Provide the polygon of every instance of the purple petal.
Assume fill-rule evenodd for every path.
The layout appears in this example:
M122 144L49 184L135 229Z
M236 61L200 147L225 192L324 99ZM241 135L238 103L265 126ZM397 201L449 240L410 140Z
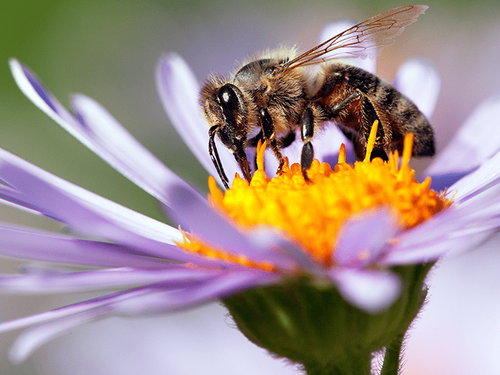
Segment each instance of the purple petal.
M42 213L47 216L64 223L76 231L90 235L114 241L120 244L124 244L147 254L163 258L185 261L191 261L199 258L190 256L176 246L174 242L182 242L183 238L179 230L119 205L59 178L11 154L4 150L0 149L0 180L6 184L0 184L0 198Z
M355 24L350 20L338 20L329 23L324 27L320 36L320 44L331 38L337 35L351 27ZM347 59L349 63L365 70L374 74L376 71L376 58L353 58L355 57ZM337 53L336 50L334 57Z
M492 187L499 184L500 178L500 152L499 152L491 158L483 163L478 169L470 173L451 186L447 194L457 203L459 203L471 198Z
M362 267L373 262L379 258L382 251L397 232L399 228L398 223L398 218L393 210L389 208L384 207L374 210L366 210L347 221L339 231L338 238L334 253L334 264L341 266Z
M425 175L444 175L471 171L496 154L500 149L500 132L497 131L498 113L500 113L500 95L492 98L485 101L478 107L475 110L448 145L434 160L430 167L426 170Z
M446 174L434 175L432 177L431 185L431 189L438 191L444 191L464 177L473 172L473 170L469 171L456 173L450 173Z
M385 257L382 262L389 265L410 264L433 261L450 252L459 252L473 248L500 228L500 198L497 190L481 195L460 204L438 214L429 220L410 230L402 233L397 238L397 243Z
M230 272L221 275L204 281L188 288L170 291L159 288L152 290L133 298L120 299L112 305L115 314L128 316L132 316L156 314L169 312L190 307L238 293L256 287L268 285L280 282L281 276L273 273L268 273L256 270L247 269L242 271Z
M466 251L475 249L483 243L491 236L492 231L482 231L478 233L468 233L464 232L460 235L457 233L450 236L443 235L440 237L434 237L418 243L402 243L400 246L396 246L393 250L382 263L389 265L406 265L411 264L426 263L438 260L447 254L452 252L456 254Z
M349 302L355 306L367 312L374 314L381 312L388 308L397 298L400 294L401 290L401 283L398 277L393 273L381 271L360 270L345 268L340 269L333 269L329 272L331 277L335 282L341 295Z
M288 269L295 267L295 262L288 256L286 252L276 250L275 244L252 239L254 236L250 230L247 235L236 228L224 217L213 209L206 200L201 198L198 194L193 194L192 190L179 186L180 187L168 189L169 198L172 202L176 202L175 206L166 208L172 218L180 225L183 230L187 230L193 233L214 245L220 247L234 255L243 255L254 261L269 261L281 268Z
M270 253L268 256L272 256L271 261L282 270L294 270L299 269L318 276L324 276L324 270L311 258L307 254L299 244L277 228L275 227L262 225L256 229L248 232L248 234L253 244L261 251L266 251ZM284 257L279 254L284 252L287 255Z
M130 298L137 298L150 292L147 288L139 288L106 296L105 296L64 307L54 310L44 312L37 314L0 323L0 332L5 332L21 328L25 328L33 325L37 325L65 318L65 317L82 313L98 308L105 307L111 303Z
M130 287L161 282L162 286L167 287L171 286L176 288L187 287L208 278L215 276L218 272L213 270L202 270L180 266L175 266L166 264L164 269L144 269L140 270L129 268L119 268L102 270L75 272L63 272L50 269L29 269L27 273L19 275L0 276L0 289L4 292L13 292L17 294L48 294L87 291L103 289L112 289Z
M73 124L78 122L76 120L41 83L35 75L30 70L15 59L10 59L10 66L14 79L21 90L32 102L56 122L60 123L64 127L72 128Z
M49 341L80 325L94 321L101 317L107 313L107 309L97 309L95 310L91 310L84 313L68 316L55 321L43 324L32 328L21 333L9 351L9 360L15 364L23 362L31 353L44 344Z
M79 120L88 142L92 144L92 150L122 174L156 198L166 204L164 193L166 186L173 182L182 183L180 178L171 171L148 150L135 139L112 115L98 103L92 99L80 94L73 96L72 107Z
M117 244L79 239L71 237L19 227L9 226L0 226L0 254L19 258L51 262L94 266L109 267L165 268L165 263L164 259L147 258Z
M425 60L415 59L407 62L401 66L395 78L394 85L398 90L412 100L427 118L431 118L436 106L441 84L441 80L439 75L433 64Z
M10 62L12 73L16 82L25 95L36 105L50 117L91 150L102 158L118 171L149 193L166 204L163 194L165 187L172 181L179 185L183 181L161 163L158 159L135 140L107 111L94 101L82 95L76 96L73 104L78 113L79 121L62 106L52 94L45 89L33 72L13 58Z
M18 339L11 354L14 360L22 361L34 350L63 331L81 324L87 323L108 315L133 315L161 313L188 307L239 292L252 287L265 285L279 281L279 276L250 270L245 272L229 273L206 281L190 288L173 291L151 287L146 287L102 297L54 310L0 324L0 332L21 328L36 324L40 326L25 331Z
M191 151L208 172L221 181L210 159L208 151L208 126L201 114L201 106L198 101L200 86L190 69L181 57L175 54L170 54L162 57L157 66L156 73L157 89L164 108L173 125ZM239 172L239 168L233 156L217 139L217 146L221 160L228 177L231 182L235 173Z
M314 148L315 158L322 162L328 162L332 167L337 164L339 152L341 144L346 145L346 162L353 164L356 160L352 143L345 136L333 122L327 122L324 124L325 128L314 139Z
M30 209L25 207L18 204L13 203L2 199L0 199L0 204L9 207L14 208L17 210L24 211L22 212L28 213L32 215L39 216L43 216L43 214L35 210ZM0 183L1 185L1 181Z

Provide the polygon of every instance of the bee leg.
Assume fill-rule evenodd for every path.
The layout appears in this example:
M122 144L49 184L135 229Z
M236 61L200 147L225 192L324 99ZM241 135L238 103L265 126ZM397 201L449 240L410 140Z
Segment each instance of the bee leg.
M278 139L278 144L280 148L285 148L289 146L295 141L296 135L295 131L291 130L286 134L286 135Z
M338 103L337 103L330 108L331 116L333 120L338 115L339 111L345 108L361 97L361 94L357 91L355 91L347 97Z
M380 157L386 162L388 159L386 152L380 145L380 140L385 140L385 136L383 124L369 99L364 95L358 91L355 91L338 103L332 106L329 111L330 119L335 120L339 114L340 111L353 104L357 101L356 105L359 105L362 113L362 119L359 120L359 130L354 134L343 131L346 136L354 143L354 148L358 159L363 160L366 152L366 144L367 144L371 128L375 120L379 121L375 146L371 154L371 158ZM349 126L351 128L355 128L357 127Z
M236 160L239 165L244 176L246 180L250 183L252 178L249 165L247 156L244 148L243 143L237 145L236 150L233 154Z
M269 142L271 148L279 163L277 174L281 174L284 164L284 159L277 141L275 137L275 130L273 122L271 117L268 112L266 108L260 108L259 112L264 139Z
M253 148L257 147L259 141L263 140L264 138L262 130L257 134L257 135L247 140L246 145L249 147L253 147Z
M388 157L386 152L380 144L382 141L382 145L386 137L384 130L383 124L376 112L375 108L367 97L364 97L362 105L363 105L363 139L364 144L363 151L363 155L366 150L366 144L373 125L376 120L380 124L378 125L376 138L374 148L371 153L370 158L372 160L377 157L378 157L385 161L388 161Z
M301 128L301 138L304 143L301 154L301 169L303 176L306 181L310 181L306 171L311 167L314 156L314 150L311 142L314 135L314 117L313 112L311 108L307 108L304 112L302 119Z
M229 189L228 181L229 181L226 175L221 162L216 146L214 139L218 126L214 126L209 129L209 154L219 176L225 188Z
M256 148L259 142L259 141L263 141L264 137L263 136L262 128L259 133L255 136L251 138L246 141L246 146L249 147ZM253 160L253 166L256 171L257 169L257 153L255 153Z
M286 135L278 139L277 140L277 144L280 149L282 148L286 148L287 147L293 143L296 137L296 135L294 131L290 130ZM246 145L249 147L253 147L253 148L257 147L259 141L262 141L264 138L262 130L257 134L257 135L247 140ZM256 170L257 168L257 154L255 154L254 161L253 160L254 164Z

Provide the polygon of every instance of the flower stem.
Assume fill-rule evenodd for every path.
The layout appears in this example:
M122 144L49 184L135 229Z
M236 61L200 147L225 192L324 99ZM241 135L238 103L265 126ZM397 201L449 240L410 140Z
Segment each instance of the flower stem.
M404 338L404 334L401 334L393 340L393 342L386 348L386 352L382 369L380 375L399 375L401 355L402 343Z

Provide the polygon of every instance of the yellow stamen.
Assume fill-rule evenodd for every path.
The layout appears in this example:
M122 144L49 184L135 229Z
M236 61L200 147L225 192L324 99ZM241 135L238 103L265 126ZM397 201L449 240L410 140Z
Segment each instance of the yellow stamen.
M378 128L379 122L378 120L375 120L370 131L370 133L366 150L365 157L363 161L366 162L370 161L372 150L373 152L374 145L376 140L376 136Z
M346 148L345 144L342 143L339 151L338 160L338 164L341 164L346 162Z
M340 147L338 163L333 170L329 164L314 160L308 172L310 183L305 183L299 163L289 166L287 159L281 175L271 178L267 177L263 167L265 144L257 146L257 169L250 183L236 175L230 190L223 193L218 189L214 179L209 177L210 200L213 206L226 214L243 230L265 224L276 226L287 232L299 242L307 253L320 264L327 267L332 265L337 233L345 221L355 214L359 215L361 211L383 205L393 207L402 230L411 228L430 218L438 212L450 206L452 202L440 194L430 189L430 177L420 184L414 178L415 173L408 164L412 153L413 137L410 133L405 137L402 161L400 168L398 153L390 154L387 163L379 158L369 161L375 143L378 120L372 127L367 147L365 160L356 163L352 166L345 162L345 146ZM275 267L269 263L260 264L227 254L220 250L205 245L193 235L186 235L187 239L181 247L213 258L222 259L246 266L275 271Z

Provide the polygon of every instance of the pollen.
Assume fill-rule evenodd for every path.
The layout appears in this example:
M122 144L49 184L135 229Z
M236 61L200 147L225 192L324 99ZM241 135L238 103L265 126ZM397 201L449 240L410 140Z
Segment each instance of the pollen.
M366 152L366 158L351 165L346 163L344 144L340 149L338 162L333 168L328 164L314 160L311 167L307 172L310 181L305 181L299 164L289 165L287 159L281 174L273 178L267 176L263 167L265 144L259 145L257 151L257 168L250 183L237 174L231 187L224 193L218 189L214 177L209 177L210 201L213 206L227 215L243 230L266 224L278 227L285 231L299 242L304 250L316 261L326 267L331 266L338 232L344 223L352 216L364 210L382 205L391 206L398 215L400 230L406 230L418 225L449 206L452 202L439 193L430 189L431 178L427 178L421 183L415 180L415 172L409 165L413 144L413 134L406 134L401 162L398 153L390 154L388 162L378 158L370 160L378 124L376 120L373 126ZM209 250L212 257L222 256L215 250ZM266 269L272 270L272 266L265 264Z

